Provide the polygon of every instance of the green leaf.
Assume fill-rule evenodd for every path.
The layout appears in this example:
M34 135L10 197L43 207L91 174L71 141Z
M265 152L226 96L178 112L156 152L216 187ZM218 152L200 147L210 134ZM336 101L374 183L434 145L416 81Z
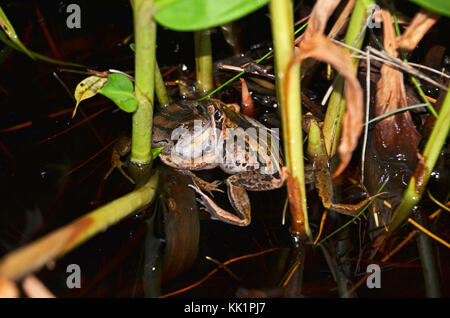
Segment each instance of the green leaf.
M12 41L15 44L24 52L30 57L33 59L35 59L34 55L24 46L18 37L12 25L1 7L0 8L0 26Z
M160 24L170 29L178 31L195 31L214 27L231 22L244 16L266 5L269 0L160 0L154 1L158 8L157 12L154 15L155 20Z
M152 153L153 160L155 160L164 147L157 147L159 148L155 148L151 149L151 153Z
M134 95L134 87L132 82L127 76L117 73L109 75L107 83L97 92L103 95L112 100L118 107L127 112L134 112L137 108L138 103Z
M435 12L443 15L450 16L450 1L448 0L409 0L425 8Z

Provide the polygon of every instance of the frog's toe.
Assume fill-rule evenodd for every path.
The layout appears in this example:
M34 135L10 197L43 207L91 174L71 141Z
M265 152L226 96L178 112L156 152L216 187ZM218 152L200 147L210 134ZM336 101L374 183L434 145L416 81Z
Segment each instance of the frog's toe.
M204 187L202 188L206 191L212 196L213 196L212 192L215 191L223 193L224 191L219 188L218 188L223 182L219 180L217 180L210 183L206 183Z
M106 180L114 170L115 169L117 168L122 175L133 184L135 184L134 180L123 170L123 167L127 165L120 159L120 158L113 154L113 156L111 160L111 165L110 169L106 172L104 176L104 180Z
M123 176L129 181L133 184L135 184L134 180L124 171L122 167L118 167L118 169Z
M212 192L214 191L223 193L224 191L219 188L219 187L222 183L222 181L218 180L211 182L207 182L201 179L195 179L194 182L198 188L209 193L213 198L214 196Z

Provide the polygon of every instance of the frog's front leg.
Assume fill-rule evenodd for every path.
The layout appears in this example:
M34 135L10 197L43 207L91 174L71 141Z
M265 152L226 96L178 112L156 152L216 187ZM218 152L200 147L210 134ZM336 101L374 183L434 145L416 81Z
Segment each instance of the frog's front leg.
M123 170L123 167L127 165L121 160L121 157L126 155L130 152L131 148L131 139L125 136L119 137L119 139L115 145L114 145L111 157L111 166L104 176L105 181L116 167L122 175L133 184L135 183L133 179Z
M202 190L206 191L212 196L213 196L212 192L215 191L219 192L223 192L222 190L218 188L222 183L222 181L218 180L212 182L208 182L202 179L189 170L177 170L181 173L190 176L195 184Z

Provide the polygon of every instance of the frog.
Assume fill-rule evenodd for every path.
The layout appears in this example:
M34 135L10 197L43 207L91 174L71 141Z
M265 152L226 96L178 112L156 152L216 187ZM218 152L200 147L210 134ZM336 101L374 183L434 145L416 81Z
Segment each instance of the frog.
M134 180L123 170L123 167L127 165L121 160L121 157L126 156L131 150L131 138L125 135L121 135L118 139L113 146L113 150L111 156L111 165L110 169L106 172L104 176L104 181L108 178L115 168L129 181L133 184L135 184Z
M163 147L159 155L160 160L167 165L180 170L192 177L194 183L189 186L197 192L201 206L210 214L211 218L239 226L248 226L251 221L250 201L247 191L267 191L282 187L288 175L287 169L283 165L279 150L279 140L277 132L267 128L256 120L241 113L238 104L226 104L216 98L202 101L180 101L169 106L154 117L152 140L152 148ZM204 192L223 191L218 188L222 181L207 182L195 175L193 171L214 169L219 168L224 172L229 175L224 182L227 188L228 199L236 213L232 213L223 209L209 196Z
M191 177L193 182L189 185L197 194L201 208L210 214L212 219L239 226L248 226L251 222L251 206L247 191L265 191L274 190L282 187L290 174L284 165L280 150L280 143L277 130L268 128L256 120L240 112L240 107L236 104L228 104L216 99L208 99L203 101L181 100L167 106L155 115L153 121L152 148L163 148L158 157L163 163ZM320 168L315 174L313 165L306 165L305 183L314 183L319 189L319 196L325 207L336 212L354 216L372 199L378 195L369 197L357 204L336 204L332 202L333 192L331 172ZM194 172L219 168L229 176L224 181L218 180L209 183L197 176ZM213 192L224 192L219 187L222 183L226 184L228 198L235 213L230 212L220 207L213 199ZM120 159L129 149L130 142L126 143L121 140L118 147L114 147L111 163L111 169L124 166Z

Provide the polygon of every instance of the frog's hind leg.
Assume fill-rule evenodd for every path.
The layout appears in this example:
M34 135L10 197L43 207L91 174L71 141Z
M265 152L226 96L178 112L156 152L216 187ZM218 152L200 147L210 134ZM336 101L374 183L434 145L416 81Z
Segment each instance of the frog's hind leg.
M382 195L386 194L386 192L382 192L377 194L376 194L365 199L358 203L354 204L342 204L334 203L330 202L324 203L325 208L332 210L341 214L347 215L350 216L355 216L373 199Z
M199 201L207 212L211 214L211 218L227 223L239 226L245 226L249 225L251 221L250 202L246 190L240 185L227 182L229 200L233 207L239 215L238 216L227 211L218 206L215 202L202 191L197 184L190 185L200 196Z
M230 176L227 180L227 184L239 184L247 190L254 191L265 191L277 189L283 186L285 181L288 176L288 171L286 167L282 167L280 170L273 174L264 174L257 171L246 171Z

